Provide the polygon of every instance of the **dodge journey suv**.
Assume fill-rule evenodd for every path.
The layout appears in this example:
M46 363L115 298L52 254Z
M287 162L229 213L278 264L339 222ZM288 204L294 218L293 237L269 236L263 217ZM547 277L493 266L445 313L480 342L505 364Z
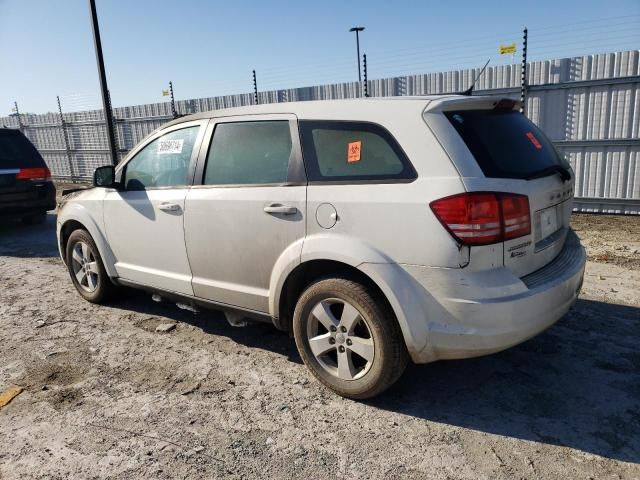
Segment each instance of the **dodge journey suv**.
M292 334L303 361L318 380L342 396L361 399L374 396L396 382L409 360L420 363L485 355L518 344L551 326L573 306L581 288L586 254L569 226L574 182L572 170L541 131L518 111L519 104L508 99L456 95L286 103L254 106L196 114L170 122L139 144L117 168L106 166L95 171L93 188L67 195L59 213L57 228L60 252L78 292L90 302L104 303L120 286L142 288L161 298L192 308L209 307L268 321Z

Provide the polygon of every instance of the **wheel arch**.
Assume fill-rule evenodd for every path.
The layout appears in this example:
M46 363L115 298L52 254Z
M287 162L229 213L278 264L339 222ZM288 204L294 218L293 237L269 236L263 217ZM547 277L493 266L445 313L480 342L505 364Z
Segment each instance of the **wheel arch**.
M403 268L396 264L361 264L357 266L333 259L315 259L298 264L284 279L282 288L277 295L276 309L277 315L272 315L272 319L276 327L281 330L291 332L294 308L300 295L311 283L321 278L340 277L360 282L372 290L384 304L400 328L405 345L412 358L419 359L418 354L428 346L428 331L427 312L429 308L416 285Z
M372 290L381 300L391 313L395 312L383 291L373 279L353 265L332 259L314 259L299 264L288 274L277 297L277 309L274 313L274 322L280 330L290 331L293 314L297 300L305 289L313 282L322 278L337 277L357 281Z
M433 306L424 291L404 268L381 252L361 240L342 235L323 234L305 238L303 245L282 255L272 273L269 295L269 309L274 325L281 330L290 332L294 306L301 293L311 282L321 277L338 276L346 276L351 279L360 281L371 288L382 299L393 314L401 330L407 349L413 357L427 346L429 333L427 316Z
M59 230L59 247L62 258L66 265L66 248L69 237L74 230L83 229L89 232L95 243L101 257L105 269L110 278L118 277L114 266L115 262L115 258L102 231L95 222L83 208L77 208L72 212L66 212L62 219Z
M66 251L69 238L74 231L80 229L89 231L82 223L74 219L70 219L63 223L60 229L59 240L59 248L62 260L66 265Z

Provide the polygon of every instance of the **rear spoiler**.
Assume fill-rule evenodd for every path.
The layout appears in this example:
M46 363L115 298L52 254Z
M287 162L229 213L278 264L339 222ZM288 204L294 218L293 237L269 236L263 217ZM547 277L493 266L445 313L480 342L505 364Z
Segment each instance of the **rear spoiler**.
M484 96L447 95L430 101L426 107L423 113L433 113L454 110L461 110L484 109L489 110L497 108L502 108L510 110L519 110L522 106L522 102L515 99L503 96Z

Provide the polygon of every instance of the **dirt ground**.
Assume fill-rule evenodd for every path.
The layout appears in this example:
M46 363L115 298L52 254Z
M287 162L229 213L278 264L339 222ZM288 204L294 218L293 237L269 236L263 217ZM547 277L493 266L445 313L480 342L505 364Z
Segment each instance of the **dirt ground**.
M590 252L584 287L576 308L548 331L516 348L483 358L409 367L399 384L373 401L357 402L339 398L314 381L301 362L291 338L262 323L234 329L217 312L191 313L171 305L153 303L147 294L131 292L109 307L89 305L76 293L56 252L54 214L44 226L0 226L0 393L15 385L25 390L0 410L0 479L48 478L299 478L570 479L639 479L640 471L640 218L576 215L573 224ZM174 322L177 326L168 333L157 333L157 325Z

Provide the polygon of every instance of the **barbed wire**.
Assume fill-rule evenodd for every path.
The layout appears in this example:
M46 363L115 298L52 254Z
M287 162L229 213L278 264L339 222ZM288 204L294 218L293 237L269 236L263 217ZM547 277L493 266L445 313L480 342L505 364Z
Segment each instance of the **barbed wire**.
M367 48L366 38L361 44L361 52L367 54L369 80L416 74L452 71L481 66L486 60L490 60L489 67L520 63L523 31L512 27L499 32L465 38L445 39L437 45L414 45L395 49ZM532 61L637 49L640 45L640 13L540 26L534 25L529 26L528 60ZM342 50L326 57L298 59L284 56L276 56L283 64L256 68L258 90L262 91L314 86L354 81L358 78L355 51ZM215 78L210 81L211 96L229 95L252 92L251 71L255 66L248 66L245 72L229 69L224 77ZM103 105L98 95L89 93L61 95L64 112L100 110ZM499 55L498 46L516 43L516 55ZM166 103L168 98L160 96L165 84L158 84L158 104ZM112 98L114 106L120 105L115 94Z
M365 43L362 49L368 56L368 77L372 79L419 73L454 70L480 65L489 58L491 66L518 63L520 58L522 30L507 31L446 42L446 46L438 45L421 45L390 50L368 50ZM528 56L530 60L565 57L616 50L628 50L637 48L640 44L640 15L627 15L529 28ZM326 59L316 62L298 63L280 68L274 67L257 71L259 86L268 90L307 85L316 85L327 82L336 83L355 79L357 71L354 59L341 56L334 59ZM497 48L501 44L509 44L515 42L518 56L500 55Z

